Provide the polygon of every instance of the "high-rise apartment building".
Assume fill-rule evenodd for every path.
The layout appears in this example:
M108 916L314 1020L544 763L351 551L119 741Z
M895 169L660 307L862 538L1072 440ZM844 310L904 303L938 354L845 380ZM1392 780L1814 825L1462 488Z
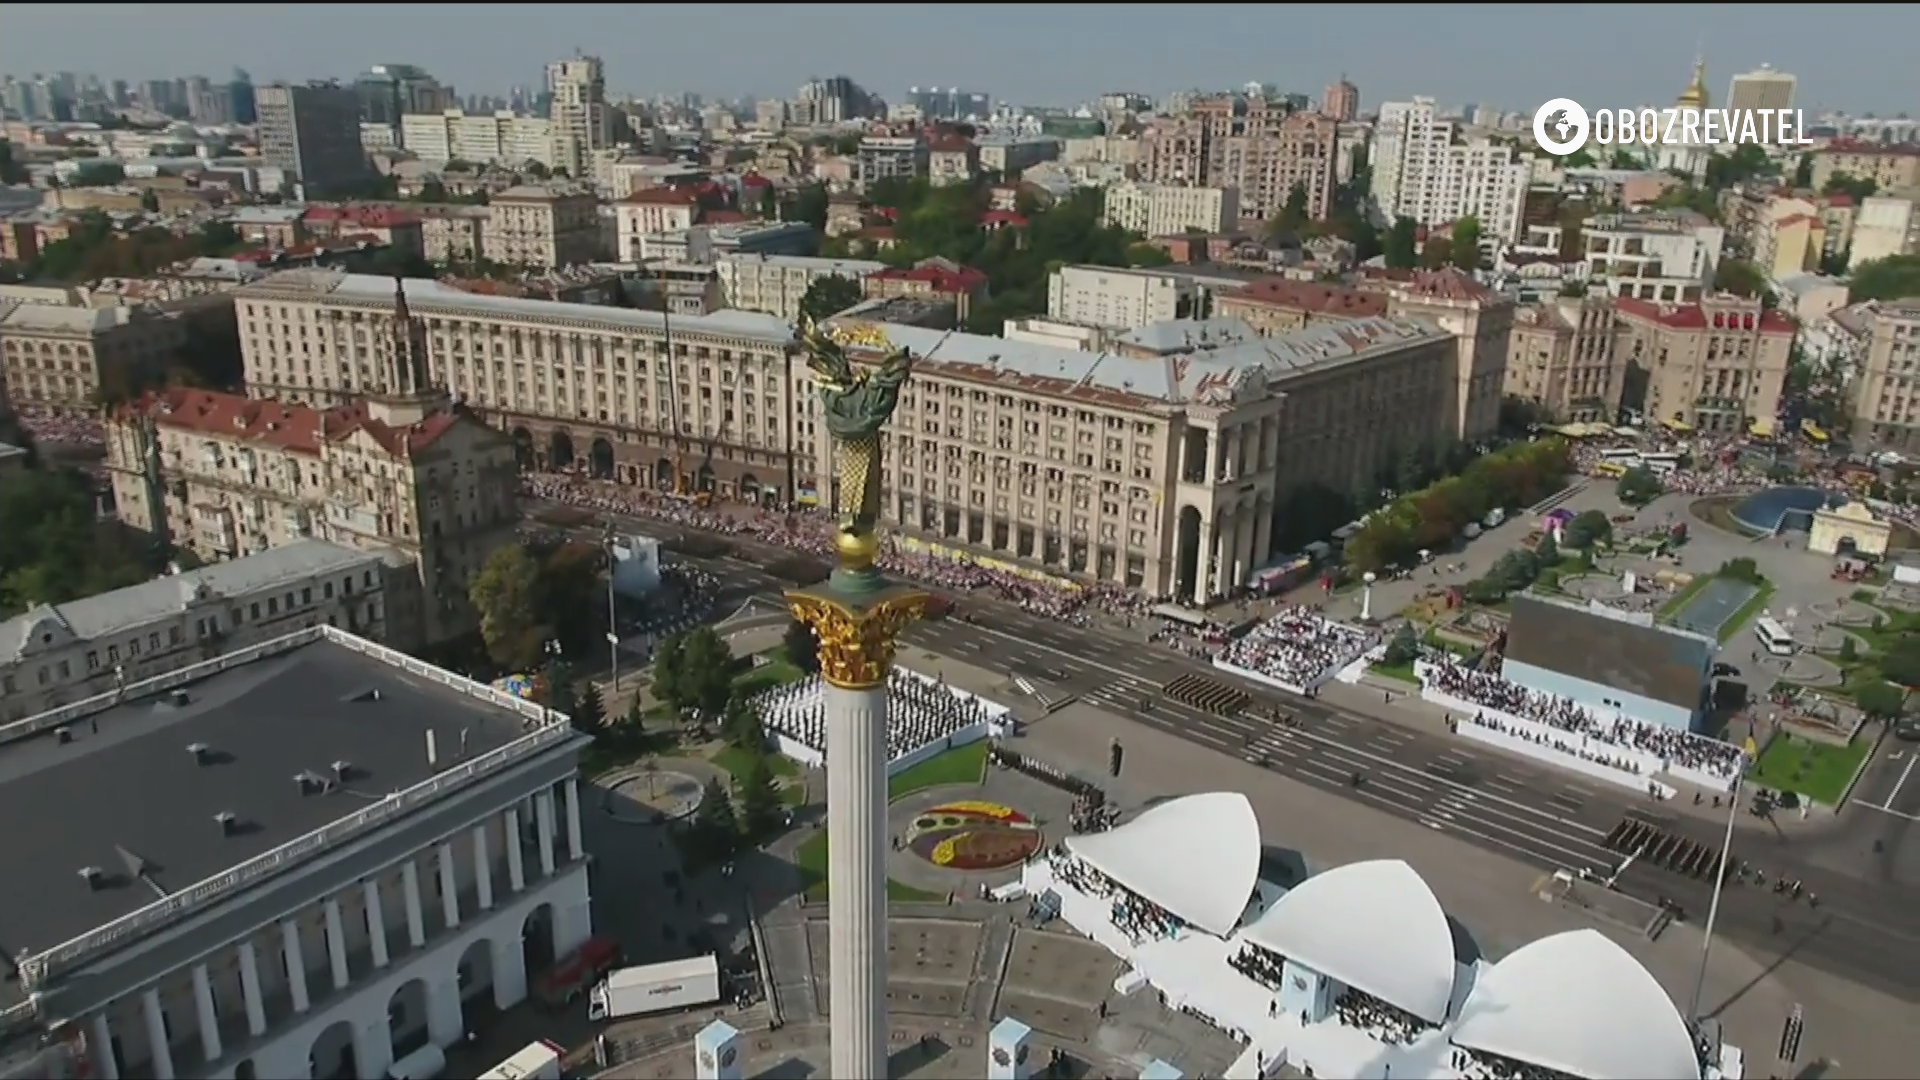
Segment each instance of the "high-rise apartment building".
M1582 298L1555 298L1542 304L1525 306L1515 310L1504 378L1504 395L1532 403L1557 419L1570 422L1616 423L1628 372L1624 352L1617 347L1624 333L1615 316L1612 298L1603 295Z
M352 195L366 180L369 166L361 143L359 121L360 101L352 89L328 81L303 84L276 83L258 88L256 98L261 156L266 163L280 168L298 181L300 197L307 199Z
M792 123L802 125L830 124L884 115L884 104L849 77L841 75L823 79L813 79L800 87L791 112Z
M1736 112L1785 110L1793 108L1797 81L1794 75L1774 70L1770 65L1762 65L1759 69L1731 77L1726 107Z
M1856 444L1911 454L1920 450L1920 299L1880 303L1862 312L1865 325L1864 361L1851 383L1853 420L1850 431Z
M1464 141L1458 122L1441 116L1432 98L1417 97L1411 102L1383 103L1374 134L1374 146L1370 159L1374 200L1388 218L1408 217L1425 226L1444 226L1469 215L1480 222L1484 237L1511 243L1520 237L1526 195L1532 176L1532 158L1505 144L1484 140Z
M992 110L991 96L987 93L951 88L946 89L913 87L908 90L906 104L913 106L925 120L984 120L990 117Z
M1306 192L1309 217L1322 219L1330 210L1337 158L1338 122L1326 115L1293 109L1287 103L1257 96L1226 96L1201 99L1190 104L1187 116L1157 120L1143 136L1141 178L1151 183L1238 189L1241 215L1265 220L1282 210L1296 185Z
M1339 122L1346 123L1354 121L1359 115L1359 89L1343 75L1338 81L1328 86L1323 97L1322 112Z
M612 120L605 101L605 79L603 62L598 57L578 56L547 64L546 85L550 98L549 115L553 125L554 157L557 165L575 177L587 177L594 152L610 147L613 141Z
M543 117L527 116L507 111L474 115L455 109L434 113L403 116L400 123L400 145L425 162L442 163L453 160L478 164L497 164L516 168L535 161L552 169L557 163L553 121Z
M659 312L469 293L430 280L405 281L407 305L430 339L431 381L455 394L473 411L509 434L521 463L675 490L697 489L748 501L782 501L788 483L791 394L785 356L792 339L792 325L774 316L742 311L669 318ZM245 379L249 393L329 406L349 402L375 385L383 355L380 339L365 329L384 325L396 309L393 281L326 270L295 270L236 291Z

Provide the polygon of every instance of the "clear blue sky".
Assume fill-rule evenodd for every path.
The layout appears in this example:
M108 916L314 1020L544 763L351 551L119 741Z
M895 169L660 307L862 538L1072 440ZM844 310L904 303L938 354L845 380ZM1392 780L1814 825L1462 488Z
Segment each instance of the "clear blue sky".
M1361 87L1363 106L1423 93L1449 104L1481 102L1526 110L1555 95L1619 106L1667 100L1684 87L1696 49L1705 49L1714 100L1725 95L1728 75L1766 63L1799 76L1801 106L1886 114L1920 111L1920 5L1543 5L1133 5L591 4L489 4L79 5L10 3L0 30L0 69L16 75L66 69L134 80L248 68L258 80L351 76L377 62L414 62L465 92L503 92L512 84L538 85L543 62L583 49L604 58L614 94L691 90L712 96L789 96L808 76L845 74L892 101L909 85L959 86L1026 103L1076 103L1104 90L1131 89L1154 94L1191 87L1226 88L1257 80L1315 95L1344 72Z

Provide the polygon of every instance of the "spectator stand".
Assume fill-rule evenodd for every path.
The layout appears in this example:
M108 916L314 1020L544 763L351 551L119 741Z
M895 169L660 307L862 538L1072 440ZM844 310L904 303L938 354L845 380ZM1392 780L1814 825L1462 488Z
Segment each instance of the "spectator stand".
M890 776L951 748L1004 734L1014 722L1010 708L909 669L895 667L890 671L887 734ZM808 769L824 766L827 738L823 679L818 674L800 682L770 688L751 700L760 715L763 728L781 753Z
M1427 659L1415 663L1423 700L1446 709L1454 720L1454 733L1560 768L1640 791L1655 790L1662 799L1674 796L1675 789L1659 777L1682 781L1710 791L1727 791L1746 766L1745 754L1737 747L1675 729L1657 728L1622 715L1605 721L1575 702L1518 686L1488 672L1474 671L1446 661Z
M1410 865L1395 859L1350 864L1309 876L1291 888L1261 879L1261 837L1249 803L1239 793L1215 792L1163 802L1104 833L1070 837L1027 862L1020 883L1036 915L1062 919L1115 954L1128 968L1114 984L1121 994L1151 986L1167 1006L1201 1019L1244 1043L1254 1064L1286 1063L1308 1075L1359 1077L1610 1076L1718 1078L1721 1047L1699 1048L1670 998L1636 960L1596 930L1581 930L1539 940L1490 965Z
M1332 620L1308 608L1298 607L1280 611L1222 649L1212 660L1214 667L1269 686L1304 695L1333 679L1356 662L1375 644L1376 636L1371 630Z

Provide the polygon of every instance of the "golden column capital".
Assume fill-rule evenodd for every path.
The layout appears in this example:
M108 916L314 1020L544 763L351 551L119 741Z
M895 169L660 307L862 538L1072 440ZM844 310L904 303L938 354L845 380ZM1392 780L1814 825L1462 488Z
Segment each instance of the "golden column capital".
M925 614L930 595L907 586L893 586L872 594L856 597L840 597L824 591L789 591L786 596L791 614L812 629L818 641L821 674L829 684L843 689L864 690L884 685L893 661L898 636L908 625Z

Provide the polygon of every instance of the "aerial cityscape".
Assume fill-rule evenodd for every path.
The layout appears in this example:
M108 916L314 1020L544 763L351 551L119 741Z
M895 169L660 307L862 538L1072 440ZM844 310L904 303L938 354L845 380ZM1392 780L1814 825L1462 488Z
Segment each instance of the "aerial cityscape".
M1842 5L1822 13L1851 32L1797 35L1725 6L1382 7L1363 50L1346 12L1193 4L1111 28L1059 7L595 9L591 26L539 9L400 6L102 6L12 11L0 47L0 810L13 824L0 843L0 1080L1052 1077L1589 1080L1906 1077L1920 1065L1920 100L1914 10Z

